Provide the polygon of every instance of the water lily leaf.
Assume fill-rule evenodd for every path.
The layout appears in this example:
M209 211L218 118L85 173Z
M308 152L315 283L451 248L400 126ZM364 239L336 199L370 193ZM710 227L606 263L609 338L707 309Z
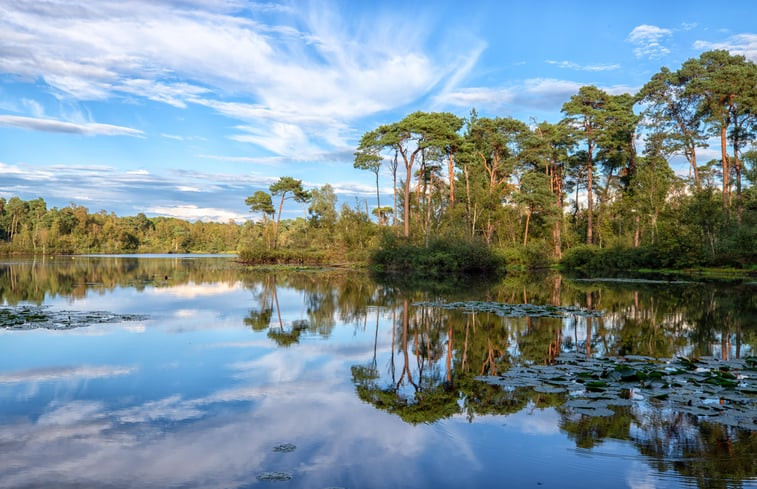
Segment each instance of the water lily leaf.
M594 416L601 417L609 417L615 415L614 411L608 408L604 407L597 408L593 408L589 409L585 408L578 408L574 409L575 412L589 416L594 417Z
M118 314L106 311L79 311L53 310L45 306L24 306L13 306L0 308L0 329L26 330L37 329L63 330L89 326L96 324L101 324L131 321L139 321L146 320L149 316L132 314Z
M587 390L592 391L604 391L605 389L608 385L608 383L603 381L590 381L585 384Z
M635 403L630 399L617 398L613 399L608 399L606 403L610 406L623 407L629 407L633 405Z
M570 393L565 406L585 416L611 415L604 410L611 406L631 406L648 403L700 417L706 416L715 422L724 415L732 416L729 423L757 431L757 402L757 377L747 373L747 362L739 359L725 362L712 357L664 359L655 364L647 357L632 358L624 357L588 358L569 352L560 356L555 364L547 366L537 365L515 366L500 377L481 377L492 385L500 385L508 391L520 388L531 388L537 393Z
M595 408L595 402L590 400L584 399L572 399L565 402L565 407L576 409L576 408L591 409Z
M284 443L273 447L273 451L276 452L285 453L289 453L295 451L297 447L293 444L289 443Z
M292 475L282 472L264 472L264 473L257 475L257 479L261 481L288 481L292 479Z

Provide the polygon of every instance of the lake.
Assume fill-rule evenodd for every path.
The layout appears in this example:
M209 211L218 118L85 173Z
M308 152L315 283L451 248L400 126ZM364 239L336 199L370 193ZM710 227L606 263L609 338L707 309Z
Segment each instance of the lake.
M264 271L245 268L227 257L171 255L0 259L0 488L244 488L501 487L604 488L757 487L757 403L755 351L757 344L757 286L752 282L572 279L556 273L440 283L378 280L365 273L345 270Z

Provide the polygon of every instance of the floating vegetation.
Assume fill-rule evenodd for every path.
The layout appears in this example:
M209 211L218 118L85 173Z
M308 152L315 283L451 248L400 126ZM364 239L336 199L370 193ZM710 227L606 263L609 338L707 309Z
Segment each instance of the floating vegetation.
M562 353L553 365L534 365L516 366L501 375L476 377L477 379L506 389L529 388L542 393L565 393L566 399L564 406L579 414L590 416L613 416L615 407L647 403L700 417L706 417L707 421L757 431L757 356L736 360L722 360L711 357L691 358L680 357L668 360L656 360L649 357L637 356L602 358L588 358L578 353Z
M289 453L295 451L297 447L293 444L289 443L284 443L273 447L273 451L276 452L285 453Z
M138 321L145 320L148 316L131 314L120 314L104 311L55 311L43 306L33 306L26 305L22 306L4 307L0 308L0 329L23 330L37 329L39 328L57 330L63 330L89 326L95 324L113 323L127 321Z
M620 283L643 284L687 284L698 283L694 281L674 279L667 280L655 279L631 278L571 278L570 280L578 282L599 282Z
M413 303L414 306L421 306L436 307L449 310L454 309L459 309L469 313L478 312L492 313L502 317L551 317L560 318L572 316L599 317L603 316L605 312L598 310L591 310L575 306L533 305L535 304L513 304L493 302L477 301L465 301L463 302L421 302Z
M261 481L288 481L292 479L292 475L282 472L264 472L264 473L257 475L257 479Z

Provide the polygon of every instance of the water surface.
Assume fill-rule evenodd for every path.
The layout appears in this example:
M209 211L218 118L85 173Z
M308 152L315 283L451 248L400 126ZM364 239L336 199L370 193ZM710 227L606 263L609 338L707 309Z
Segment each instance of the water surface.
M586 416L565 405L568 395L489 384L480 380L522 365L549 365L565 351L594 358L640 355L656 358L690 357L735 361L754 355L757 340L755 286L735 283L667 283L569 280L558 275L446 284L378 283L366 274L344 271L265 272L245 269L226 257L108 257L9 259L0 262L0 299L7 312L29 307L62 321L79 313L106 312L113 321L67 322L60 328L20 326L0 328L0 488L53 487L173 488L326 487L583 487L673 488L686 487L757 487L757 429L720 422L719 416L696 416L671 409L668 403L642 399L614 408L612 416ZM557 317L514 317L434 305L473 300L495 303L570 306L585 312Z

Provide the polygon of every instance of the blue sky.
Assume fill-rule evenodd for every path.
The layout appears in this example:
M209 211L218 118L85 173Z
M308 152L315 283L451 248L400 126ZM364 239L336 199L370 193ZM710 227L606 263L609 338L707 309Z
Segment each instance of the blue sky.
M271 2L261 3L238 0L104 0L77 2L68 0L0 1L0 197L45 198L49 207L77 204L122 215L146 214L221 221L251 218L243 199L286 174L302 180L308 188L330 183L343 202L374 201L374 175L352 169L352 153L361 135L380 124L396 121L415 110L450 111L465 117L473 106L483 116L511 116L526 121L559 120L561 106L581 85L594 84L612 93L635 92L663 65L676 70L682 62L710 49L727 49L757 62L757 2L736 0L722 4L700 1L561 1ZM383 192L391 193L389 174L383 176ZM289 216L303 213L298 205Z

